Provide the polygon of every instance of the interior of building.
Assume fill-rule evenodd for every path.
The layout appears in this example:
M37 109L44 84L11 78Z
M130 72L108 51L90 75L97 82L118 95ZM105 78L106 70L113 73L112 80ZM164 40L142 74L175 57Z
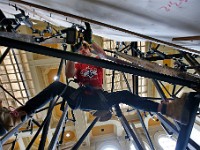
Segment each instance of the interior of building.
M188 106L191 112L188 125L183 125L172 119L159 113L155 113L139 110L121 103L119 109L116 105L110 110L112 116L105 121L100 121L100 118L93 116L90 111L84 111L79 109L73 110L66 103L64 111L60 110L64 100L58 96L56 104L52 109L49 103L16 127L0 137L0 149L17 150L34 149L49 149L68 150L72 149L89 150L139 150L143 149L150 150L180 150L184 149L193 150L200 150L200 109L199 102L200 72L199 68L200 54L200 37L199 2L195 0L165 0L157 2L149 0L127 0L123 1L89 0L51 0L47 1L37 0L0 0L0 7L1 12L0 19L0 100L4 106L13 109L21 106L53 82L59 81L75 88L79 86L73 79L65 79L65 65L67 61L82 62L99 66L104 68L103 77L103 90L111 92L127 90L137 95L159 103L172 101L184 93L195 92L198 98L190 99ZM108 57L102 60L94 58L82 57L70 50L72 43L77 42L84 36L85 22L89 22L93 33L92 38L97 44L103 48Z

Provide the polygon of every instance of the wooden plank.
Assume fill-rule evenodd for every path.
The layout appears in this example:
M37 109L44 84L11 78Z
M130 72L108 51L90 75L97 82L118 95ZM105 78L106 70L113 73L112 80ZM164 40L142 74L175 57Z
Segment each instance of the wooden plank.
M200 40L200 36L189 36L187 37L177 37L172 39L172 41L189 41Z

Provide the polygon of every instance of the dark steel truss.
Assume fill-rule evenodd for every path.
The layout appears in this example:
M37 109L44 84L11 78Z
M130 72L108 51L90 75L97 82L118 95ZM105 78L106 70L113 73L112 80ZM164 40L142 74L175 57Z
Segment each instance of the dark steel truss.
M116 60L120 63L118 63L111 61L101 60L76 54L74 53L58 50L24 42L2 37L0 37L0 45L8 47L7 51L10 48L15 48L20 49L31 52L50 56L60 58L62 58L60 65L62 68L63 59L74 61L79 61L79 62L91 64L105 68L119 71L132 74L136 76L141 76L146 77L152 79L155 86L159 93L162 100L167 100L167 99L160 85L164 86L162 84L162 80L169 83L174 84L174 89L171 94L172 98L176 96L177 92L175 93L176 84L193 88L194 85L199 86L199 83L194 82L187 80L185 80L178 78L144 70L133 67L131 64L117 59L111 59ZM159 119L165 127L167 129L174 134L178 135L178 139L176 147L176 150L182 149L186 149L186 147L191 146L196 149L200 149L200 148L194 141L189 138L195 119L196 114L198 107L199 102L191 102L191 106L193 109L192 113L190 117L190 123L186 126L181 125L177 123L172 123L167 120L163 115L157 114ZM44 130L44 128L48 128L49 124L48 123L51 115L51 111L56 103L56 99L49 108L47 116L42 124L39 129L37 133L26 149L30 149L34 141L39 134L42 129L43 128L43 132L41 142L39 149L43 149L44 147L48 131L49 130ZM129 136L129 138L133 139L134 143L138 149L143 149L141 142L135 133L133 132L118 106L115 106L115 109L126 132ZM53 149L57 146L59 146L58 137L61 132L61 127L65 125L64 123L66 119L67 111L67 104L61 118L56 129L56 133L52 139L49 149ZM0 150L3 144L15 133L16 133L21 126L26 120L22 122L0 139ZM74 150L78 148L99 118L96 118L91 125L86 131L81 138L74 147ZM196 61L195 61L193 57L184 53L180 53L180 57L184 56L192 66L196 66L200 64ZM143 122L141 116L140 119L145 132L152 149L154 149L153 145ZM137 94L137 88L133 88L136 89L133 93ZM137 78L135 81L135 86L137 86ZM195 68L197 73L199 68ZM166 58L172 58L171 56ZM151 58L154 60L157 58ZM158 59L163 59L159 57ZM139 116L141 114L138 112ZM58 75L60 74L58 71ZM178 55L175 56L178 57Z

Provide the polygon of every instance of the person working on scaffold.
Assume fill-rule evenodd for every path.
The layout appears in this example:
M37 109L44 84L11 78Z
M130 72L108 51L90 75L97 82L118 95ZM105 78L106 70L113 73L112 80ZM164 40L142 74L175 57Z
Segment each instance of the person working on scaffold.
M68 78L75 77L80 87L81 88L76 89L70 86L68 86L61 96L67 103L72 109L91 110L102 110L109 111L112 107L114 105L122 103L126 104L140 110L151 112L158 112L168 116L174 119L183 124L187 124L189 117L189 110L185 109L185 104L188 98L188 94L184 94L181 98L177 98L177 99L170 103L158 103L151 101L139 96L132 93L126 90L114 92L109 93L109 92L104 91L102 86L103 82L103 68L87 64L77 62L67 61L66 68L66 77ZM36 110L41 108L56 97L58 95L60 95L67 85L58 81L55 81L47 87L34 97L29 100L25 105L15 109L14 111L10 111L10 110L1 106L0 113L0 126L1 136L5 133L3 129L8 131L15 126L26 116L33 114ZM81 45L77 46L77 45L72 46L72 49L76 49L73 51L78 51L79 54L91 57L92 53L91 52L95 49L95 53L101 57L106 57L106 54L101 47L98 46L92 39L92 32L89 23L85 23L86 25L86 29L84 33L84 41ZM97 117L102 117L107 114L99 113L101 114L96 113Z

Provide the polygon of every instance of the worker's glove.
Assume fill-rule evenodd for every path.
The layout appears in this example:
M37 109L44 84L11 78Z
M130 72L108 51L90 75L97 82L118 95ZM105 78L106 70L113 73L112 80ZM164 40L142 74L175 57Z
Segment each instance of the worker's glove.
M92 44L92 31L89 23L87 22L85 22L86 29L85 30L83 33L84 35L84 39L87 43L88 41L88 44Z
M82 42L79 42L79 43L72 45L71 44L71 48L72 52L78 52L81 46L82 46Z

